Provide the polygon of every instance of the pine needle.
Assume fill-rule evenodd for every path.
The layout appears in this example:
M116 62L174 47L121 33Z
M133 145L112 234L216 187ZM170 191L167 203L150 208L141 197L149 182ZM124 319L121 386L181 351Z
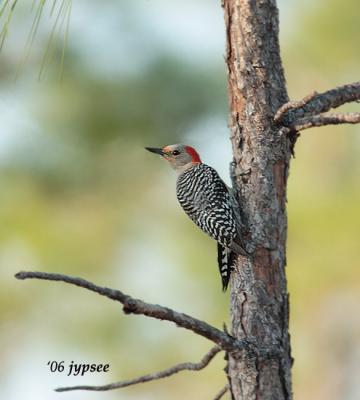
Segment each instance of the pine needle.
M54 37L57 30L60 19L62 15L66 11L66 7L67 2L66 0L62 0L60 7L58 12L51 32L48 41L44 55L42 59L41 65L38 77L39 81L41 80L44 72L45 67L46 67L51 59L52 53L53 55L54 41ZM62 24L63 26L64 17L63 18L62 22L60 22L60 31L61 29Z
M66 15L64 19L66 18L66 25L64 33L64 37L62 51L61 59L60 78L61 79L63 78L64 68L65 55L66 49L68 45L69 31L70 25L70 21L72 6L72 2L71 0L67 0L67 8Z
M32 25L30 31L28 35L27 41L25 46L24 55L17 69L16 75L16 79L18 78L21 73L26 62L27 61L30 54L35 37L38 30L39 25L43 11L46 1L47 0L39 0L39 4L36 10ZM33 4L34 4L36 0L34 0Z
M53 0L53 2L50 13L50 17L52 17L56 6L57 0Z
M3 5L2 6L0 10L0 18L1 18L6 9L9 2L9 0L5 0Z
M11 6L6 20L0 33L0 51L1 51L5 42L5 40L7 36L9 27L13 13L14 10L18 0L14 0ZM0 13L0 17L2 16L6 9L9 2L10 1L6 0L3 7L2 8Z
M51 60L54 53L54 48L55 36L60 36L63 31L63 43L60 60L60 78L64 77L63 76L66 50L68 43L72 5L72 0L62 0L61 2L57 0L52 0L50 11L50 18L55 15L55 20L47 42L46 48L42 59L38 79L42 78L45 68ZM16 80L23 70L25 64L29 57L38 30L45 6L47 0L32 0L30 10L32 14L35 12L29 33L24 48L24 56L22 57L17 69L15 78ZM17 4L19 0L0 0L0 52L3 47L8 34L10 23Z

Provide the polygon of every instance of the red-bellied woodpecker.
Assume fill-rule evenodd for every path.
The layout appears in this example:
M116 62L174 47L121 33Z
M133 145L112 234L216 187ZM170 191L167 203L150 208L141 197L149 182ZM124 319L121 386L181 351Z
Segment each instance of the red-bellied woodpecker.
M233 267L235 254L247 255L242 243L240 231L240 222L235 202L230 189L226 185L213 168L203 163L195 149L186 145L177 144L159 148L145 148L149 151L163 156L178 173L176 189L177 198L182 208L195 224L218 242L218 262L224 291L227 288Z

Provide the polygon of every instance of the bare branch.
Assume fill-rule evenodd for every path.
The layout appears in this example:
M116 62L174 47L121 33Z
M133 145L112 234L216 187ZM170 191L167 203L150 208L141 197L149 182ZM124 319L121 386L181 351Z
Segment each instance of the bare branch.
M214 400L220 400L226 393L229 389L229 384L226 384L217 394L214 398Z
M303 100L294 102L289 102L280 107L276 113L274 119L275 122L280 123L285 126L291 126L297 123L298 120L303 118L317 115L328 111L332 108L336 108L346 103L352 102L360 100L360 82L355 82L355 83L344 85L327 91L323 93L319 93L315 92L305 97Z
M284 115L290 110L292 110L304 107L308 102L318 95L318 92L314 91L308 95L303 98L302 100L298 101L290 101L284 104L279 108L274 117L274 121L277 122L281 121Z
M238 340L226 333L202 321L183 313L178 312L166 307L159 305L147 303L139 299L136 299L117 290L99 286L92 283L81 278L60 274L40 272L19 272L14 276L18 279L37 279L55 281L60 281L81 287L99 294L113 300L123 304L123 311L127 314L138 314L161 320L166 320L174 323L178 326L189 330L212 341L218 345L223 349L227 351L232 351L252 347L250 343L246 340Z
M360 113L348 113L346 114L330 114L320 115L309 117L303 118L295 121L295 123L288 128L290 128L295 131L298 131L314 127L329 125L343 124L346 123L351 124L355 124L360 123Z
M164 378L168 377L184 370L197 371L204 369L221 349L219 346L215 346L197 363L193 363L189 362L178 364L172 367L159 372L145 375L129 380L125 380L106 385L99 386L83 385L65 387L61 387L54 390L57 392L61 392L78 390L101 391L105 391L117 389L122 388L129 386L147 382Z

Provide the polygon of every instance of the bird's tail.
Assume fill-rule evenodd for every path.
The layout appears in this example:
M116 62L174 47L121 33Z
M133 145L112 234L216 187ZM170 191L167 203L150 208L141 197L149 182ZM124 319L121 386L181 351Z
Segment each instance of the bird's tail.
M226 291L229 283L231 273L234 269L235 256L236 256L234 252L218 243L218 263L219 269L221 276L223 288L224 293Z

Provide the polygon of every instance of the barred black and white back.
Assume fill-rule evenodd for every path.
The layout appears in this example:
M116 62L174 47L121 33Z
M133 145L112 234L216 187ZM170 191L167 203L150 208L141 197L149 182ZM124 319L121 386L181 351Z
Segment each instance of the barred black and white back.
M178 178L177 183L177 197L180 204L188 216L205 232L218 242L218 262L224 290L226 290L234 264L235 254L246 254L242 247L240 237L238 233L239 222L236 217L233 207L233 201L228 188L213 168L202 163L199 163L181 173Z

